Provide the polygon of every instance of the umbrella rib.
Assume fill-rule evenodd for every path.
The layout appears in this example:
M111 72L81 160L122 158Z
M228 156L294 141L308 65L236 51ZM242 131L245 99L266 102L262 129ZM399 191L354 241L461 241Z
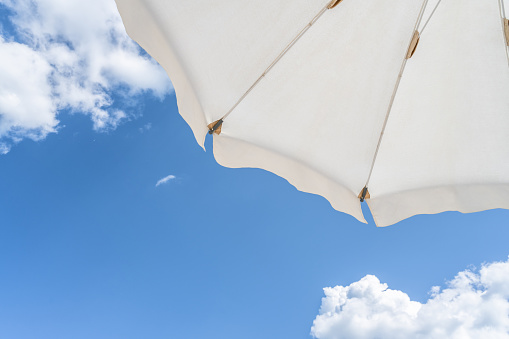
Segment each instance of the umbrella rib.
M502 24L503 35L504 39L505 46L505 50L508 62L508 67L509 65L509 36L507 36L506 27L505 28L506 22L504 0L498 0L499 4L500 16Z
M313 24L317 22L320 17L329 9L332 9L331 5L337 1L333 1L329 3L316 14L313 18L298 34L281 52L271 64L267 68L260 76L251 86L219 121L222 121L228 117L233 111L245 98L258 84L270 71L283 57L297 42L309 29Z
M393 105L405 68L406 64L408 60L405 55L403 59L399 73L389 104L385 117L381 132L378 141L377 145L372 161L371 166L367 180L365 185L362 191L366 191L367 193L367 188L372 175L374 166L378 155L381 143L387 124ZM413 37L421 22L428 2L428 0L424 0L411 37L409 45L412 43ZM363 197L361 197L361 201L364 201Z

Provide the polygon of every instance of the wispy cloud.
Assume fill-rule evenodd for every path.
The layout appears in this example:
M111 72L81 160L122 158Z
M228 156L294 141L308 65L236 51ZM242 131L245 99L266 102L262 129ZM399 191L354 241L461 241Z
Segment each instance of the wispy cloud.
M10 146L4 143L1 143L0 141L0 155L2 155L7 154L10 150Z
M169 175L163 178L158 181L157 182L155 186L156 187L161 186L159 185L165 184L172 180L176 179L176 176L172 175Z
M325 295L318 315L313 323L311 334L317 339L332 339L347 338L351 339L364 338L395 339L402 338L451 338L455 339L468 338L475 339L492 338L509 339L509 261L485 264L478 272L468 270L458 273L456 277L448 283L448 288L441 290L438 286L431 289L431 298L424 304L411 300L407 294L401 291L388 289L387 284L381 283L377 277L369 275L350 285L324 288Z
M90 0L85 2L78 0L0 0L0 5L9 10L9 18L15 31L6 36L4 30L0 27L0 74L0 114L0 140L2 153L6 153L11 145L25 138L36 140L44 139L48 134L57 132L59 127L58 113L64 109L89 116L93 122L94 129L99 131L112 129L129 116L127 109L136 104L140 94L149 93L161 99L171 90L171 85L162 68L141 50L126 34L113 0Z
M140 133L143 133L150 130L152 128L152 124L150 123L148 123L143 126L139 128Z

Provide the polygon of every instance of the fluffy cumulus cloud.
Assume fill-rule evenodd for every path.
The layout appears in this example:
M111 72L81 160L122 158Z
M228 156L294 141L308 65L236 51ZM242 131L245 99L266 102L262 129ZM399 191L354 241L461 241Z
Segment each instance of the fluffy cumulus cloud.
M329 287L324 289L325 295L318 315L313 323L311 334L316 338L322 339L359 338L372 339L427 338L440 339L444 338L459 339L509 339L509 261L486 264L477 272L468 270L461 272L442 290L438 287L432 287L430 299L424 304L413 301L404 292L390 289L375 276L369 275L348 286Z
M11 28L1 27L0 36L0 153L7 153L11 145L25 138L40 140L50 133L55 132L59 129L58 113L64 110L86 114L92 118L94 129L101 131L114 128L129 115L129 108L136 104L140 94L149 93L161 99L171 90L171 85L163 70L133 42L127 36L113 0L0 0L0 11L9 15L2 20Z

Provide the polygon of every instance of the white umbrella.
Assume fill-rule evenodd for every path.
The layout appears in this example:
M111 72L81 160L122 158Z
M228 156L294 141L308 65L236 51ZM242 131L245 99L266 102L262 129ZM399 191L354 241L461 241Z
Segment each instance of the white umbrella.
M360 201L366 199L378 226L386 226L416 214L453 210L467 212L509 207L509 27L502 0L333 0L263 0L249 1L225 0L116 0L128 34L165 68L175 87L180 113L191 127L198 142L202 147L207 132L214 132L214 155L219 163L228 167L256 167L266 169L286 179L301 191L322 195L337 209L364 221Z

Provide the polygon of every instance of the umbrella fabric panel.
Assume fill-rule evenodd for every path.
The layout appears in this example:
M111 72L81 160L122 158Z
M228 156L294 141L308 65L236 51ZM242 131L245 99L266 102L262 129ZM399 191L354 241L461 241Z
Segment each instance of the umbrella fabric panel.
M365 185L388 107L422 5L422 1L394 0L383 1L367 0L361 2L345 1L339 6L325 13L231 114L223 122L221 135L215 137L214 146L216 158L221 165L232 167L260 167L271 171L287 179L300 190L322 195L330 201L334 208L363 220L358 195Z
M154 18L153 11L147 2L138 0L116 0L117 7L121 15L126 30L130 37L138 43L143 48L155 59L160 63L170 77L176 93L180 113L185 120L192 128L195 138L202 147L208 130L206 126L207 122L192 83L189 80L184 67L177 53L168 42L163 29Z
M368 202L378 225L388 225L416 214L440 212L450 210L469 212L495 208L509 208L509 68L497 1L447 0L442 3L423 34L415 55L408 62L388 123L369 186L371 198Z
M165 68L173 83L177 96L179 111L190 125L199 144L203 146L208 124L220 118L226 113L278 55L281 51L318 12L328 4L329 0L303 0L281 1L266 0L248 1L222 0L188 0L184 1L146 0L115 0L130 36L135 40Z
M226 136L214 139L214 156L219 163L233 168L248 167L263 168L286 179L300 191L318 194L328 199L334 209L341 211L346 211L360 221L366 223L362 212L358 197L353 197L351 192L337 182L315 170L312 169L306 164L275 152L238 139L233 139Z

